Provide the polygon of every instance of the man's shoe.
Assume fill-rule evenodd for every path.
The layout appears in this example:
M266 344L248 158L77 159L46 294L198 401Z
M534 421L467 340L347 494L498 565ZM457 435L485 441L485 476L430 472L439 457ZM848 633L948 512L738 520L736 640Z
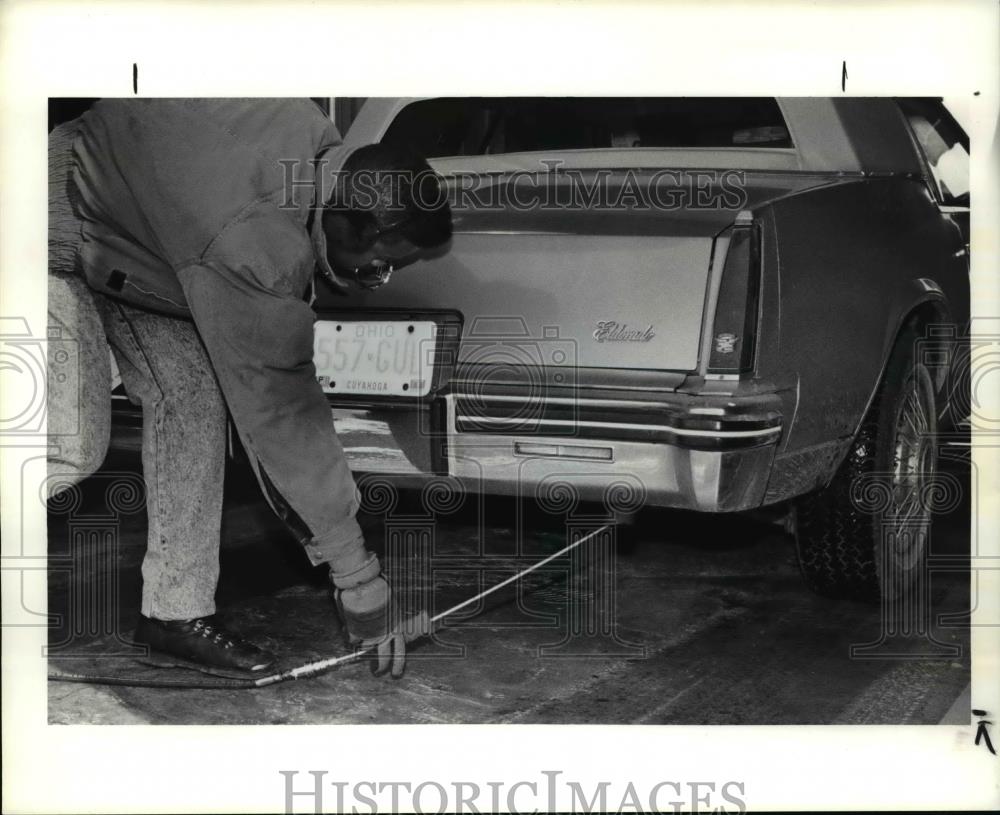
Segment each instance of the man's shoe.
M148 646L154 650L191 663L196 667L202 667L253 672L264 672L276 662L275 656L226 629L212 616L180 621L162 621L140 615L134 638L136 643Z

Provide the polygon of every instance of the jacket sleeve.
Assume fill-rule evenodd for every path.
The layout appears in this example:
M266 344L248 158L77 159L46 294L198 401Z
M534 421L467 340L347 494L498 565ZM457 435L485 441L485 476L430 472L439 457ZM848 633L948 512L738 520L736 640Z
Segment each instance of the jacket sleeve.
M196 325L205 344L236 427L266 491L273 487L307 529L301 537L313 562L352 563L364 550L355 516L357 505L354 482L334 428L331 412L316 378L313 360L313 326L315 315L303 298L314 271L313 248L304 227L286 213L263 204L248 211L225 228L201 260L177 271Z

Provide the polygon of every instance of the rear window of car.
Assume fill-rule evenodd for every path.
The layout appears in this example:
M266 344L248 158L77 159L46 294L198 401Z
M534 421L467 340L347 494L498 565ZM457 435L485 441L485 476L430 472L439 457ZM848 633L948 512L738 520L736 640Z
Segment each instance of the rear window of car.
M626 148L791 148L792 142L777 102L772 98L667 98L589 97L555 98L537 97L487 98L440 98L417 101L406 106L392 122L381 141L407 146L430 158L530 152Z

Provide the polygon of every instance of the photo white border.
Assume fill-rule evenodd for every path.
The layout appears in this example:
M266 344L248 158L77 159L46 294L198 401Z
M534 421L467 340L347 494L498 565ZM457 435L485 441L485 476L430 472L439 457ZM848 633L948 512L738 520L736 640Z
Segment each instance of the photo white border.
M1000 318L997 185L998 9L996 2L654 3L158 3L67 3L9 0L0 4L0 180L0 316L24 316L32 327L45 326L47 98L132 95L132 64L137 62L139 93L144 96L618 95L840 95L844 61L848 95L937 95L967 99L971 116L973 313L979 318ZM276 812L284 807L282 770L326 770L339 780L537 781L541 770L563 770L570 779L651 785L659 781L746 780L746 800L751 809L994 808L1000 806L1000 763L973 742L974 726L731 727L627 726L51 726L46 723L45 628L3 628L3 810L11 812ZM20 517L20 470L24 459L44 453L44 436L31 448L0 444L0 515L3 523L4 621L21 614L16 558L40 562L46 552L44 508ZM997 650L1000 588L997 571L982 571L973 623L973 704L1000 715ZM980 479L976 531L981 556L999 557L997 448L974 449ZM25 583L24 601L38 612L46 606L44 579L36 575ZM984 414L1000 417L995 392Z

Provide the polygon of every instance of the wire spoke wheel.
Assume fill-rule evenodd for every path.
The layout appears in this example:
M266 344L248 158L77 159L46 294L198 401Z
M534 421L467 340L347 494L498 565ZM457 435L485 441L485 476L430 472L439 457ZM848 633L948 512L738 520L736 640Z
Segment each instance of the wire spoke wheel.
M915 356L923 332L919 324L910 324L900 332L869 410L862 420L848 454L825 489L803 496L796 505L796 542L801 570L809 586L821 594L875 601L909 596L922 577L927 554L937 457L936 393L929 369ZM867 484L878 488L873 490L858 489Z
M894 561L883 565L898 570L909 571L922 560L927 539L927 530L931 516L927 488L933 480L936 468L936 440L932 429L934 421L934 398L932 386L925 369L915 364L903 383L895 417L891 464L891 504L883 516L883 522L894 527L893 544L887 553Z

